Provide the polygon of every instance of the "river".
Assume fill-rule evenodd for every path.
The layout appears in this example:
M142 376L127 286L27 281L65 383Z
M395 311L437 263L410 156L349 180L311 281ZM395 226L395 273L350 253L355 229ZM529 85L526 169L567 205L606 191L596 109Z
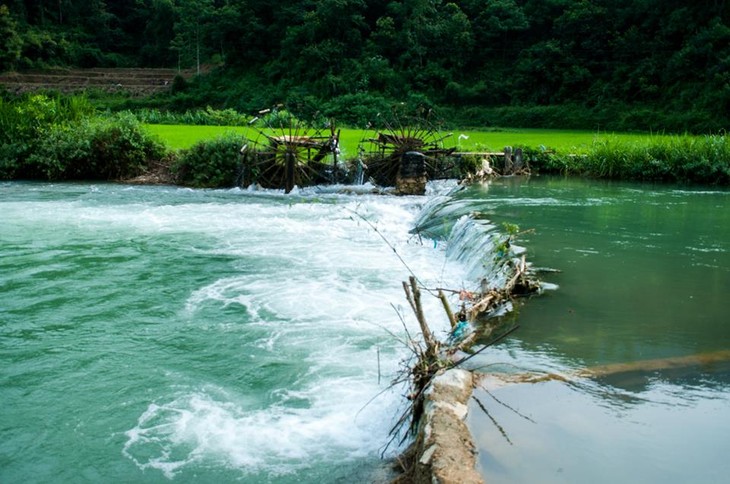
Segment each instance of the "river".
M5 183L0 185L0 359L0 400L3 404L0 420L0 482L164 482L168 480L208 482L372 482L382 467L381 452L392 458L398 446L385 447L398 413L404 409L403 388L390 386L410 352L403 340L419 332L400 285L412 269L426 285L459 285L462 272L458 264L446 264L443 247L408 233L424 199L326 193L318 189L287 195L271 191L211 190L107 184ZM433 318L434 331L445 331L449 323ZM436 298L424 302L440 315Z
M711 353L730 347L730 326L725 315L730 284L730 192L535 178L507 179L452 193L453 184L433 185L428 197L386 197L366 193L345 195L317 188L286 195L271 191L211 190L102 184L0 183L0 402L0 482L344 482L373 482L383 476L381 455L394 456L398 446L385 447L397 415L404 409L403 387L390 385L411 353L404 341L418 330L400 286L412 270L427 286L464 287L476 283L470 261L450 254L443 243L410 233L425 203L437 202L445 206L442 237L462 214L478 210L497 223L515 223L528 232L519 237L533 264L561 270L542 277L556 287L518 307L519 330L472 362L499 371L570 373L583 367ZM479 445L480 468L489 482L613 482L618 479L711 482L730 473L726 459L730 421L730 370L719 362L710 368L627 373L599 379L485 386L475 394L511 440L511 445L477 406L470 410L470 424ZM438 337L449 327L435 298L426 298L426 311Z
M517 224L526 232L521 238L534 265L561 270L541 277L560 287L522 305L517 318L519 328L508 341L484 353L477 365L495 373L528 374L554 373L568 379L525 384L506 384L494 379L486 381L474 394L490 416L472 399L469 422L478 445L480 467L488 483L615 482L714 483L727 482L730 465L730 335L730 191L723 189L678 187L546 178L504 180L464 191L455 198L453 216L464 210L479 211L491 218ZM599 378L571 378L585 368L596 368ZM505 439L490 417L505 431Z

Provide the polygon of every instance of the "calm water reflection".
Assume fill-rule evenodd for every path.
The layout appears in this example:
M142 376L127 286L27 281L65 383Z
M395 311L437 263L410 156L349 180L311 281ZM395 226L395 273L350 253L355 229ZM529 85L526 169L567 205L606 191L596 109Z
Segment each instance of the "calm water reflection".
M726 456L730 450L730 365L722 352L730 348L730 325L728 297L730 293L730 194L727 190L670 187L543 178L504 180L466 190L458 194L458 210L483 212L494 221L516 223L524 230L534 230L520 238L535 265L562 271L542 277L560 287L522 306L519 316L520 330L479 362L491 369L512 372L555 372L569 377L581 368L653 360L646 370L641 365L592 380L583 378L528 384L485 383L475 395L508 433L512 446L474 403L470 424L480 444L480 463L489 482L724 482L730 470ZM676 366L678 357L720 354L710 362ZM528 421L495 400L493 396L534 421Z

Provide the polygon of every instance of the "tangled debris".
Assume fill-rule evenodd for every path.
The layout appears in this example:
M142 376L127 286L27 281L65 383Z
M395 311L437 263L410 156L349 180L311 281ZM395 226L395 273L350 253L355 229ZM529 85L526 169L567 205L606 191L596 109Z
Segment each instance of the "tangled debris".
M436 378L448 371L456 368L475 355L510 334L516 327L495 338L475 352L471 350L477 332L467 332L463 328L482 321L498 307L517 297L527 296L540 290L540 284L526 262L524 256L510 265L512 273L506 284L500 288L484 287L478 291L450 290L460 296L461 307L457 312L453 312L444 293L447 289L427 290L439 298L451 325L451 332L447 341L439 341L430 329L421 303L422 289L416 277L412 275L403 285L406 298L419 324L423 341L409 338L409 348L413 358L406 363L394 384L408 382L409 387L407 397L410 403L391 430L391 439L386 448L400 437L400 445L409 437L416 436L415 441L398 461L402 474L395 482L426 482L424 475L431 475L423 469L434 464L430 456L424 457L424 447L429 439L430 430L423 432L423 417L426 412L429 395L436 391L434 387ZM471 443L462 443L468 453ZM466 351L468 356L458 357Z

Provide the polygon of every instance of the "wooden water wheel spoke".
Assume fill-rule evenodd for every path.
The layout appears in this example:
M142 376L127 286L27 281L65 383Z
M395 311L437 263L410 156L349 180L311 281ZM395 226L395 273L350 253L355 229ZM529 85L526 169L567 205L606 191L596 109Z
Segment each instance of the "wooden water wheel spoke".
M339 133L330 126L330 136L324 136L315 131L311 134L309 128L291 116L277 118L264 129L259 130L259 141L251 142L253 156L245 158L241 163L248 163L253 171L257 171L254 182L266 188L276 188L283 189L288 193L296 186L308 186L327 179L326 172L336 167ZM254 161L247 161L250 157ZM330 162L327 157L333 158Z
M365 154L362 158L363 164L367 166L366 179L372 179L378 185L395 187L397 193L408 194L424 194L427 178L433 178L437 171L434 167L442 162L443 158L453 150L445 150L442 145L444 139L450 135L440 135L427 119L413 118L405 120L394 113L394 119L390 122L386 121L384 127L361 143L360 151Z
M317 178L318 172L314 168L310 166L306 164L300 172L301 177L302 176L303 180L306 184L310 184Z

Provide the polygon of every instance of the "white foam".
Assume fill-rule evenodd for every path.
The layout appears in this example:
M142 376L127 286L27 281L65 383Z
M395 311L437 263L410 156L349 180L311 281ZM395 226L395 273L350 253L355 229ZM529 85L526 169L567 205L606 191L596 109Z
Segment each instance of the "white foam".
M222 201L200 204L146 207L143 222L118 212L110 219L135 230L200 232L213 241L195 249L202 255L210 254L230 256L238 270L192 291L179 315L187 324L214 327L219 309L241 307L238 330L246 332L249 346L242 350L252 362L267 356L300 365L302 372L293 384L272 384L264 402L239 395L237 389L212 387L209 382L199 382L156 398L128 432L124 453L141 468L156 468L170 478L203 461L221 462L245 475L294 473L313 460L345 462L367 456L377 456L389 439L388 434L405 403L401 387L381 394L394 378L409 351L401 342L406 339L404 323L414 338L419 328L407 305L401 283L414 271L427 287L461 286L462 267L446 264L444 251L429 243L419 244L408 232L423 199L415 197L317 195L317 199L294 199L270 192L233 191ZM424 303L433 331L440 335L450 327L437 298L424 292ZM400 307L401 317L393 307Z
M289 474L309 465L312 460L335 460L346 462L375 452L384 445L388 429L381 414L384 410L396 412L397 395L384 396L377 404L362 408L375 388L346 378L317 382L300 391L281 391L281 404L261 408L248 408L219 389L193 391L180 394L170 402L152 403L140 417L135 427L126 432L127 441L122 452L142 469L157 469L170 479L187 467L202 462L215 462L239 470L243 475L260 473ZM286 406L292 399L305 404L298 407Z

